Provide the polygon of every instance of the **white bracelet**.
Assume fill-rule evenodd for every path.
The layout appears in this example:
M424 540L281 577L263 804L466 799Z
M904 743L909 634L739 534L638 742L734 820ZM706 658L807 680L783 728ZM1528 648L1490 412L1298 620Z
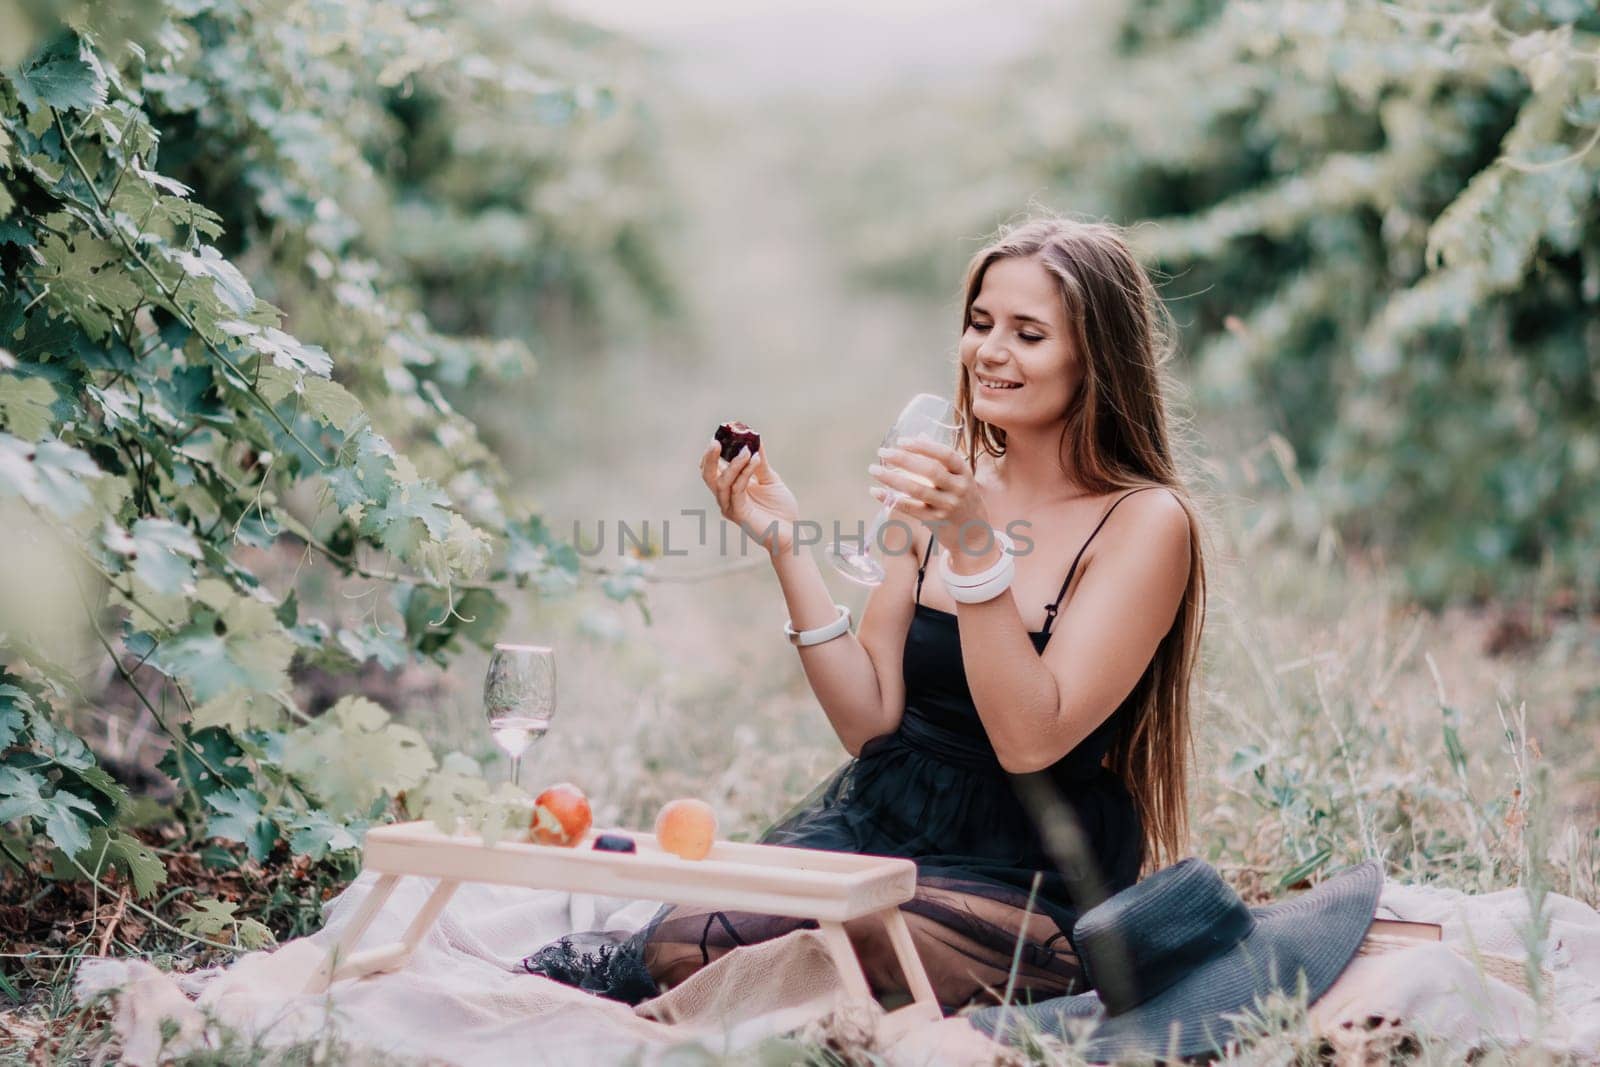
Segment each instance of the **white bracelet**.
M835 620L820 627L804 631L796 631L792 625L792 619L785 620L784 629L790 643L798 647L812 646L841 636L849 631L852 619L851 614L847 606L835 603L835 607L839 614Z
M984 585L1000 574L1009 566L1014 564L1014 554L1015 544L1011 537L1003 531L991 530L994 539L999 545L1001 550L1000 559L983 571L975 574L958 574L952 571L949 566L950 554L948 550L944 550L941 557L941 565L946 585L970 588Z
M953 599L959 603L981 603L991 600L1005 592L1011 585L1015 571L1014 559L1009 555L1005 557L1006 565L999 574L995 574L982 584L975 586L959 586L950 584L948 580L949 572L945 569L946 587Z

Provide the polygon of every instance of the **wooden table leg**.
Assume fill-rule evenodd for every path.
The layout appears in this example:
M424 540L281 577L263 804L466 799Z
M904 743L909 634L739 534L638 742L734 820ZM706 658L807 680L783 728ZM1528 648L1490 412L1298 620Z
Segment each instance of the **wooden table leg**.
M911 1003L886 1013L881 1025L885 1038L892 1042L908 1027L927 1022L941 1020L944 1016L899 906L892 906L874 914L884 924L913 999ZM819 928L849 996L876 1005L859 958L844 925L819 919Z
M877 913L885 925L908 988L913 997L913 1002L890 1013L898 1025L926 1021L936 1021L943 1018L943 1012L919 955L901 909L897 906L891 906Z
M373 890L322 965L308 984L306 992L324 992L333 981L397 968L404 964L439 916L459 886L459 881L446 879L440 881L406 929L399 941L358 952L353 951L363 933L382 904L392 892L398 876L386 875Z
M332 979L335 968L351 956L364 933L397 886L400 875L386 874L379 877L339 936L323 962L313 974L304 989L308 994L325 992Z
M873 998L858 956L844 926L838 922L818 919L819 928L848 994L852 997L872 1001Z
M460 885L459 881L442 879L437 884L433 892L414 918L402 937L407 957L413 951L432 926Z

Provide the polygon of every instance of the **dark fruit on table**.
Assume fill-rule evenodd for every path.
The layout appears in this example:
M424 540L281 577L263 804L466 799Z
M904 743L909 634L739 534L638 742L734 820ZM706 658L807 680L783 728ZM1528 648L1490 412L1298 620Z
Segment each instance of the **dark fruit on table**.
M719 425L715 433L715 439L721 446L721 459L731 462L739 453L741 446L747 446L752 455L760 449L760 435L743 422L736 420Z
M636 852L637 848L633 839L624 835L614 834L599 834L591 847L595 850L617 852Z

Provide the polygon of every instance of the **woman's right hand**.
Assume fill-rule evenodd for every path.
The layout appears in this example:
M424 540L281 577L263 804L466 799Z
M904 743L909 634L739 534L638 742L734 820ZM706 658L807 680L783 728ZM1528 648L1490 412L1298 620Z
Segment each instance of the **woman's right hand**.
M793 494L767 462L765 446L755 455L743 450L719 471L721 445L713 439L702 456L701 465L702 478L717 500L721 515L739 526L773 555L792 549L794 529L799 517L799 505Z

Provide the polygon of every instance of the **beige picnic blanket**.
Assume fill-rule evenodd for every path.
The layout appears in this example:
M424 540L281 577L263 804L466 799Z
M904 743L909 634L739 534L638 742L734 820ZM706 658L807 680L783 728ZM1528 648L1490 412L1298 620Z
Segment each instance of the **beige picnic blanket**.
M656 912L658 902L479 884L463 885L410 962L400 971L335 984L327 995L298 992L375 878L365 874L328 905L326 929L268 952L249 953L228 967L172 976L138 960L88 959L79 966L79 998L111 993L124 1064L153 1065L181 1051L217 1045L210 1018L274 1045L314 1039L332 1030L351 1044L425 1062L478 1065L505 1062L559 1064L662 1063L691 1045L729 1056L782 1033L864 1046L892 1067L1022 1062L1014 1052L990 1041L958 1017L917 1025L891 1039L876 1006L848 1003L819 934L805 929L727 954L682 984L634 1008L521 972L520 958L573 929L637 930ZM1552 894L1545 899L1546 928L1534 938L1542 965L1530 973L1525 966L1528 898L1520 889L1478 896L1390 882L1381 894L1379 916L1442 923L1443 943L1370 943L1312 1010L1312 1023L1334 1042L1349 1041L1375 1018L1391 1018L1458 1049L1533 1042L1600 1060L1600 914L1577 900ZM431 890L430 879L404 879L362 940L367 947L396 939ZM1529 991L1531 982L1545 983L1549 1010L1542 1018ZM176 1037L162 1044L163 1018L176 1022Z
M221 1038L208 1028L207 1015L272 1046L316 1039L331 1030L347 1042L427 1062L473 1065L506 1063L559 1065L663 1062L687 1044L726 1056L791 1031L832 1034L856 1044L877 1045L890 1065L988 1064L1007 1052L958 1018L922 1025L896 1042L892 1054L878 1032L882 1009L848 1001L820 934L806 929L725 955L670 991L634 1008L520 970L521 958L573 929L637 930L658 910L659 902L471 883L461 885L409 963L397 972L335 983L326 995L299 992L377 876L365 873L327 905L324 929L271 951L246 954L230 966L172 976L138 960L87 959L80 965L76 986L80 998L112 991L123 1064L151 1067L181 1051L216 1046ZM397 940L434 885L432 879L403 878L362 939L363 948ZM178 1023L178 1038L162 1044L162 1019Z
M1441 924L1442 941L1424 942L1370 936L1333 986L1310 1008L1311 1024L1337 1047L1360 1042L1360 1032L1369 1027L1410 1030L1461 1049L1534 1045L1573 1055L1577 1062L1600 1062L1600 912L1577 899L1553 893L1544 896L1536 922L1530 894L1521 888L1481 894L1388 881L1381 892L1378 916Z

